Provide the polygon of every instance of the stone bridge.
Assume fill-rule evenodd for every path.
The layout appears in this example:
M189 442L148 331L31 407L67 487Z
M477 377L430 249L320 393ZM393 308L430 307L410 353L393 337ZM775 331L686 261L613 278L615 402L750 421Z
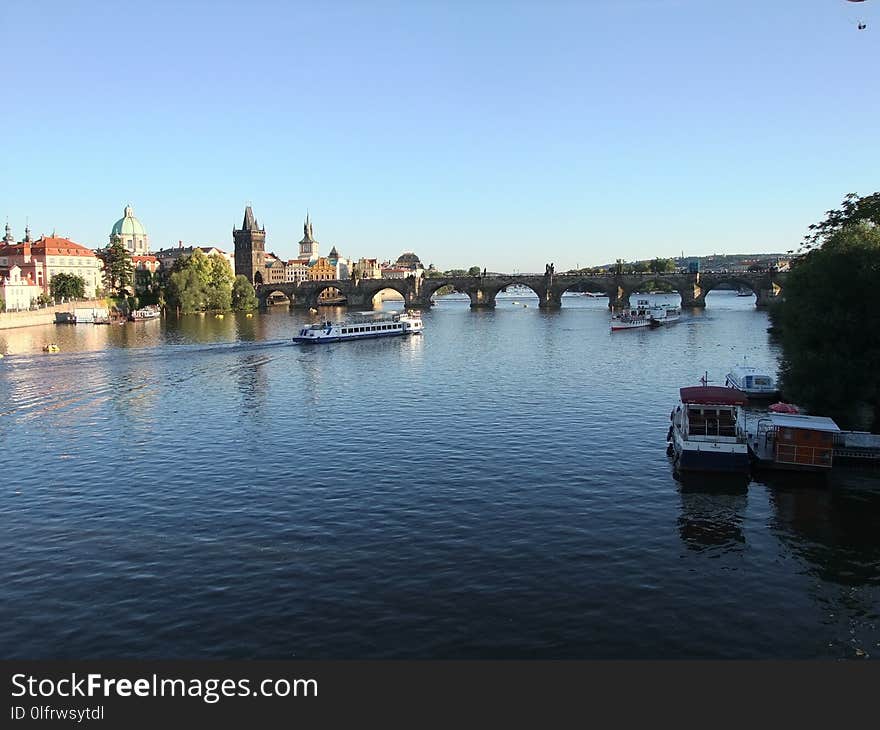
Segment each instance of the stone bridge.
M786 273L771 271L764 272L716 272L649 274L579 274L503 275L423 278L334 280L291 283L259 284L255 288L260 305L265 307L274 293L283 294L294 308L312 308L318 306L320 293L329 288L337 289L349 308L372 309L374 297L383 290L391 289L401 294L408 308L426 308L432 305L432 297L438 289L448 286L468 296L472 308L494 307L497 294L512 286L528 287L537 295L541 309L560 308L562 295L571 288L607 294L610 308L628 306L631 293L644 290L648 284L665 284L680 294L682 307L706 307L705 297L713 289L724 284L750 289L756 296L756 307L765 307L782 294Z

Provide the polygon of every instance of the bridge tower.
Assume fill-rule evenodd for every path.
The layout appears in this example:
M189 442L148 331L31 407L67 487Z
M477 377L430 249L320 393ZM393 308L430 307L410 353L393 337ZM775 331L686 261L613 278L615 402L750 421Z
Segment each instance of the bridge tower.
M242 228L237 230L233 227L233 232L235 259L235 273L244 275L254 286L263 283L264 278L265 240L265 228L259 228L250 204L245 210Z

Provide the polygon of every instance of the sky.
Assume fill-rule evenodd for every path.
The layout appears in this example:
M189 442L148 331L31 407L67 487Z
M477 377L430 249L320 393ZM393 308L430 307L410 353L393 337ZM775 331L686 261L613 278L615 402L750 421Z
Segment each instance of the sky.
M783 252L797 247L807 228L851 191L864 195L880 189L880 93L880 0L611 0L471 1L169 2L2 0L1 9L0 213L20 239L27 218L33 235L55 232L91 247L103 246L127 202L147 229L153 249L184 243L232 248L232 227L240 225L248 202L267 231L267 248L283 258L295 257L308 210L323 253L335 245L344 257L392 259L409 249L439 269L480 267L507 272L540 272L548 261L561 270L622 260L748 252Z

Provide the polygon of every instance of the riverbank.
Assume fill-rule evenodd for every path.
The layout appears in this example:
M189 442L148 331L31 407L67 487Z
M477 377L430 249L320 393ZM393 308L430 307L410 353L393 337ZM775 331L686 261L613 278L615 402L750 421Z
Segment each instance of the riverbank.
M75 308L106 308L106 302L102 299L94 299L92 300L79 300L38 309L18 312L8 312L0 313L0 330L28 327L55 323L55 313L71 311Z

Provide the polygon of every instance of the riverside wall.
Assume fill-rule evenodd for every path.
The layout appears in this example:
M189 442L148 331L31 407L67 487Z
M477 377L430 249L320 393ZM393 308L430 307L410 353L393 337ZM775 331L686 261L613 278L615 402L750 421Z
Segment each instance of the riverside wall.
M55 322L55 312L67 312L79 308L83 309L90 308L107 308L107 302L101 298L92 300L79 300L38 309L18 312L6 312L0 313L0 330L48 324Z

